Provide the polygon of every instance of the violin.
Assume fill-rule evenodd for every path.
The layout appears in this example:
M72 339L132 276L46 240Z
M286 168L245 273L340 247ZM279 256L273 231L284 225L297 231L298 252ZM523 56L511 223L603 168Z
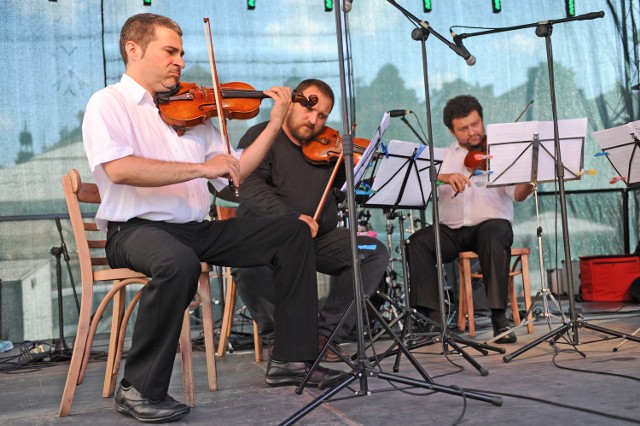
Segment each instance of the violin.
M487 170L487 157L486 153L487 149L487 139L486 135L485 135L478 146L474 147L470 149L465 157L464 162L465 167L471 172L473 172L476 170Z
M487 139L486 135L485 135L478 146L470 149L465 158L464 163L465 167L472 173L476 170L487 170L487 158L486 154L487 150ZM531 100L524 109L514 121L514 122L518 122L520 119L533 104L534 100Z
M329 164L333 161L338 160L341 155L343 149L342 144L342 139L338 131L326 125L321 132L312 139L306 142L302 146L303 154L310 163L318 165ZM354 165L358 163L367 147L369 146L370 140L362 138L353 138L353 147L354 153L353 155Z
M320 165L324 164L328 164L335 160L336 163L312 220L317 221L321 213L334 181L343 158L343 152L342 139L338 131L332 128L325 126L321 132L312 139L306 142L302 146L302 151L306 160L312 164ZM352 138L354 152L353 157L354 165L359 162L365 150L370 144L370 140L362 138Z
M177 129L183 129L204 123L209 118L218 116L219 111L213 88L199 86L194 83L181 82L170 92L157 94L157 102L161 118L168 124ZM262 92L255 90L251 85L241 82L220 83L222 100L223 116L229 119L252 119L259 113L259 108L262 100L269 97ZM304 107L310 110L318 103L317 95L312 95L307 98L302 93L294 91L292 95L292 101L299 103Z

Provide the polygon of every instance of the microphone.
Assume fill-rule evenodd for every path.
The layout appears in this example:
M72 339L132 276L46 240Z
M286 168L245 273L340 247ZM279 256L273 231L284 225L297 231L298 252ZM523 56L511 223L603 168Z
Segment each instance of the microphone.
M476 64L476 58L472 55L470 53L463 44L462 39L459 35L456 34L452 31L450 31L454 42L458 49L456 52L466 61L467 65L472 66Z
M392 110L388 111L390 117L403 117L408 114L413 113L411 112L413 111L409 110L395 109L397 110Z
M343 6L343 12L346 13L350 12L352 8L352 1L354 0L345 0Z

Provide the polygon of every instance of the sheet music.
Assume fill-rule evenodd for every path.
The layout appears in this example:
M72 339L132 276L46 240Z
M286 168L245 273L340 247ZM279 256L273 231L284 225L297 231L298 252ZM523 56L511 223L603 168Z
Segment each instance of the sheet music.
M378 145L387 129L390 122L390 116L389 112L385 112L382 117L380 124L378 127L374 136L371 140L369 145L365 150L359 162L354 166L354 183L357 187L361 181L370 163L374 153L377 149ZM342 193L346 191L347 182L345 182L341 188Z
M387 149L389 156L383 157L372 186L373 194L364 205L374 205L404 207L425 207L431 193L429 147L411 142L396 140L391 140ZM445 148L434 148L434 160L438 169L444 157Z
M640 150L636 139L640 138L640 121L634 121L627 124L604 130L594 132L594 137L602 150L608 153L607 158L619 176L625 177L625 181L628 186L640 184Z
M488 161L488 186L508 185L531 182L534 175L536 182L553 182L556 178L555 162L556 158L553 121L494 124L487 126L487 152L490 157ZM587 118L558 120L558 127L562 160L565 180L580 179L580 172L583 166L584 141L586 137ZM538 135L539 149L537 170L532 174L533 154L533 143L534 135Z

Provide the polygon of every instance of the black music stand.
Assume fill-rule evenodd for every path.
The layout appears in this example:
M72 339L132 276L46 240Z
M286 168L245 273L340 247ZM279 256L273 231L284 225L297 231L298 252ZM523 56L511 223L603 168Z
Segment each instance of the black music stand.
M560 313L562 323L567 320L558 301L554 298L547 286L542 247L542 229L540 225L538 201L538 183L555 181L554 169L556 158L552 122L542 122L532 121L519 123L495 124L487 126L487 142L488 162L487 187L528 183L533 186L536 210L538 255L540 264L541 287L524 315L524 319L517 325L486 341L490 343L532 322L532 313L540 298L543 303L543 312L539 317L546 318L550 329L553 315L549 308L549 299ZM558 122L561 155L566 161L563 165L565 172L565 180L581 179L580 171L583 166L584 142L586 138L587 118L563 120Z
M626 184L627 188L637 188L640 184L640 140L637 135L640 135L640 121L634 121L627 124L604 130L594 132L594 136L601 149L600 156L606 156L608 160L619 176L617 180L621 180ZM625 338L613 350L615 353L629 339ZM634 338L640 331L640 327L630 335Z
M341 1L335 0L336 30L338 45L341 87L342 91L343 137L343 150L345 161L347 188L347 199L353 264L354 286L354 300L345 314L355 305L357 319L356 323L358 356L351 372L347 374L346 378L284 421L282 425L289 425L294 423L321 404L358 379L360 389L353 393L352 397L369 396L368 379L377 378L390 382L395 382L491 403L498 406L502 406L502 398L498 396L491 396L469 390L462 390L458 388L436 384L433 380L424 370L410 352L386 324L384 320L380 322L401 350L424 379L423 381L384 372L378 364L377 368L372 367L366 355L363 330L364 320L368 307L373 310L374 315L379 315L369 300L365 299L362 285L356 240L356 235L355 191L352 135L349 131L348 121L348 106L346 96L346 87L344 63L344 54L345 44L342 38ZM296 391L300 394L304 385L319 362L319 357L313 365ZM427 55L424 38L422 44L423 59ZM433 148L430 144L430 154L433 159ZM432 178L432 187L436 186ZM326 344L322 352L328 348ZM341 322L345 319L344 314Z
M405 300L399 316L389 323L390 327L403 320L401 339L406 342L409 350L439 341L441 337L444 343L449 344L484 375L488 372L480 366L456 344L460 343L472 347L486 356L488 350L505 353L503 348L484 345L477 342L464 339L459 336L450 334L445 323L442 332L434 333L430 340L427 336L413 333L412 324L414 319L430 324L438 325L409 306L409 294L410 290L404 231L404 215L397 208L425 209L432 194L431 185L424 184L431 181L431 167L439 168L444 156L444 149L434 147L434 157L432 162L426 146L402 141L392 140L387 149L373 184L371 196L364 205L389 209L388 218L399 218L401 257L404 280L404 290ZM395 343L378 357L382 358L393 354L397 355L393 371L398 371L400 352L395 351ZM444 312L443 300L440 300L440 309ZM372 339L376 340L385 332L381 332Z
M421 315L415 310L410 309L409 300L408 270L405 245L404 221L407 217L397 208L407 208L411 209L426 208L431 194L431 186L423 183L431 181L429 176L432 163L426 146L397 140L391 140L388 147L384 147L384 153L381 164L376 174L369 199L363 204L369 207L384 208L388 219L398 218L399 225L401 264L403 275L403 293L404 297L403 306L396 306L401 312L387 325L392 328L399 323L401 331L401 339L411 350L415 347L437 342L441 333L434 333L425 340L424 334L414 334L412 330L413 319L434 324L431 320ZM394 351L396 346L394 342L384 353L377 357L378 361L391 354L398 355L393 369L396 373L399 369L400 351ZM438 150L433 162L434 166L439 166L442 162L442 150ZM386 333L382 331L372 338L372 344Z
M469 34L461 34L456 37L460 40L469 37L516 30L535 27L535 35L545 39L549 80L549 90L551 103L553 123L553 134L556 157L555 168L560 204L564 251L567 268L567 274L570 314L570 319L561 326L510 354L503 357L504 362L507 362L550 338L553 342L561 337L565 337L574 347L580 343L578 333L579 328L585 328L621 338L626 338L640 343L640 338L633 337L616 331L590 324L578 316L575 305L573 279L569 238L567 206L564 185L564 179L565 169L563 165L558 126L559 124L556 99L551 36L554 24L573 21L598 19L604 17L604 11L599 11L557 20L547 20L534 23L511 27L501 28Z
M593 134L601 149L601 155L606 156L612 166L618 174L620 178L617 180L623 180L628 188L634 188L640 186L640 138L640 121L635 121L620 126L604 130L598 131Z

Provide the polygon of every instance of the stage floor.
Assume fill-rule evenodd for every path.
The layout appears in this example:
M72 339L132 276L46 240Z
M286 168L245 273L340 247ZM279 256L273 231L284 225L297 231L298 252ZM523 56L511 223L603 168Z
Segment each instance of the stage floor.
M469 346L463 350L490 374L484 376L468 361L457 354L442 355L442 345L438 343L411 350L414 356L435 385L436 391L423 388L411 388L398 381L406 377L421 380L418 372L405 356L401 356L398 373L393 372L394 357L385 358L381 364L382 376L393 379L388 381L374 374L362 382L357 379L335 395L332 400L317 406L300 419L298 425L380 425L391 424L418 425L433 424L524 425L554 424L571 425L622 425L640 423L640 344L629 340L614 351L621 341L608 333L591 330L591 326L630 334L640 327L640 305L602 304L581 303L585 326L578 327L578 347L584 357L562 338L557 341L557 351L545 340L507 362L503 360L504 354L494 352L484 355ZM217 359L219 390L213 393L207 390L204 352L194 351L194 365L196 376L196 404L191 413L175 424L272 425L281 424L322 395L324 391L306 387L299 396L294 387L270 388L263 382L267 362L255 363L253 351L237 351ZM105 363L98 357L92 357L84 384L79 386L69 418L58 418L57 412L69 362L60 362L49 365L34 364L32 369L22 369L0 375L0 425L90 424L94 425L139 424L135 420L117 413L113 407L113 400L100 397ZM536 320L534 334L528 335L525 328L517 328L518 343L504 346L507 355L563 326L555 317L550 325L543 319ZM182 387L179 360L177 356L170 392L177 399L182 400ZM488 319L480 317L475 341L479 343L492 337ZM388 339L376 343L378 353L391 343ZM348 367L344 362L325 365L348 371ZM355 343L343 344L344 349L355 352ZM354 396L366 387L369 395ZM502 406L490 402L501 398ZM1 354L3 359L17 351ZM105 347L94 347L98 352Z

